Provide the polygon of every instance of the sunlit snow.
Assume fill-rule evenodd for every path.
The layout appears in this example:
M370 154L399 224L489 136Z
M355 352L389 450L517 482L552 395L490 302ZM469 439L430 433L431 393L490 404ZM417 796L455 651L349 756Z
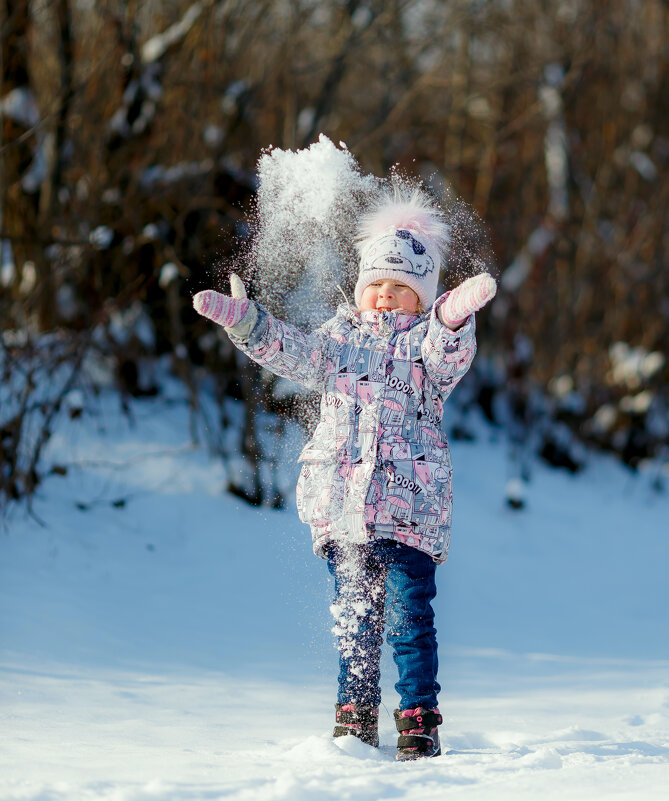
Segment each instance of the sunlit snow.
M506 445L481 422L475 442L454 442L455 514L451 559L438 570L437 626L439 630L443 757L410 764L394 762L394 664L384 655L380 750L351 739L331 740L336 682L336 652L331 641L331 588L325 564L312 555L309 535L291 507L284 511L254 508L222 492L226 477L222 464L190 444L186 392L168 381L160 397L135 403L125 417L115 395L104 393L82 417L64 419L51 441L48 458L67 467L67 475L47 478L33 507L44 526L15 509L0 536L0 699L0 797L5 801L191 799L305 800L450 798L477 799L664 799L669 788L669 705L667 496L654 491L644 474L634 476L607 458L591 456L587 470L576 477L536 464L522 512L505 507ZM296 442L282 454L286 478L293 482Z

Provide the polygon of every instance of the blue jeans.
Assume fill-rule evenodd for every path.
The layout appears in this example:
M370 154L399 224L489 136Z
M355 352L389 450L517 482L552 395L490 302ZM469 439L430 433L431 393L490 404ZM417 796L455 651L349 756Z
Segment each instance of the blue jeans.
M328 567L335 580L335 597L331 609L336 622L334 628L339 654L339 676L338 703L377 707L380 702L380 661L384 622L387 627L387 642L391 647L399 675L395 688L400 696L400 709L420 707L435 708L440 687L437 681L438 658L434 614L431 603L436 594L435 573L436 566L431 557L417 549L389 540L379 540L360 545L332 542L327 549Z

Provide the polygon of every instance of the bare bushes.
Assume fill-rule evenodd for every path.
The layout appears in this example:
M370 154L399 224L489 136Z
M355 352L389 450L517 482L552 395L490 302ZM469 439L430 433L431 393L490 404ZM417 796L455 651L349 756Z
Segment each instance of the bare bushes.
M53 432L53 426L61 412L65 411L74 418L83 412L83 398L76 388L82 364L90 337L53 334L32 338L24 333L5 329L0 335L0 516L8 501L25 498L30 506L30 499L43 476L40 458Z

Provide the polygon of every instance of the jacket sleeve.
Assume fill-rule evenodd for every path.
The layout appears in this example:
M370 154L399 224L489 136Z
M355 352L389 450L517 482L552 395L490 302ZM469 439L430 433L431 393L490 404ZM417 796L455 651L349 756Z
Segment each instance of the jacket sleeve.
M447 299L447 292L435 301L428 324L427 332L422 344L422 355L425 369L429 378L439 391L444 399L448 397L454 388L466 373L471 365L476 352L475 319L472 314L461 327L454 331L446 327L440 320L437 314L438 307Z
M257 319L248 337L237 336L234 328L226 329L233 344L251 359L276 375L295 381L312 390L321 388L324 382L326 351L330 341L325 325L310 334L306 334L295 327L278 319L256 303Z

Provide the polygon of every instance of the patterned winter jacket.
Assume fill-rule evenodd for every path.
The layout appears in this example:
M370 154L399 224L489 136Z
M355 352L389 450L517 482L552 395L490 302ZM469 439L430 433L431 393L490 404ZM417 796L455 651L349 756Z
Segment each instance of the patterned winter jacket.
M451 462L447 441L441 427L443 402L469 368L476 351L474 316L455 332L442 325L435 312L447 295L436 300L432 311L420 316L404 313L351 310L342 304L333 318L308 335L274 317L258 305L258 319L246 342L230 333L233 344L265 368L322 393L319 424L298 458L302 465L296 492L299 518L310 525L315 553L323 557L326 544L335 537L361 543L373 539L392 539L414 547L432 556L437 564L447 560L452 509Z

